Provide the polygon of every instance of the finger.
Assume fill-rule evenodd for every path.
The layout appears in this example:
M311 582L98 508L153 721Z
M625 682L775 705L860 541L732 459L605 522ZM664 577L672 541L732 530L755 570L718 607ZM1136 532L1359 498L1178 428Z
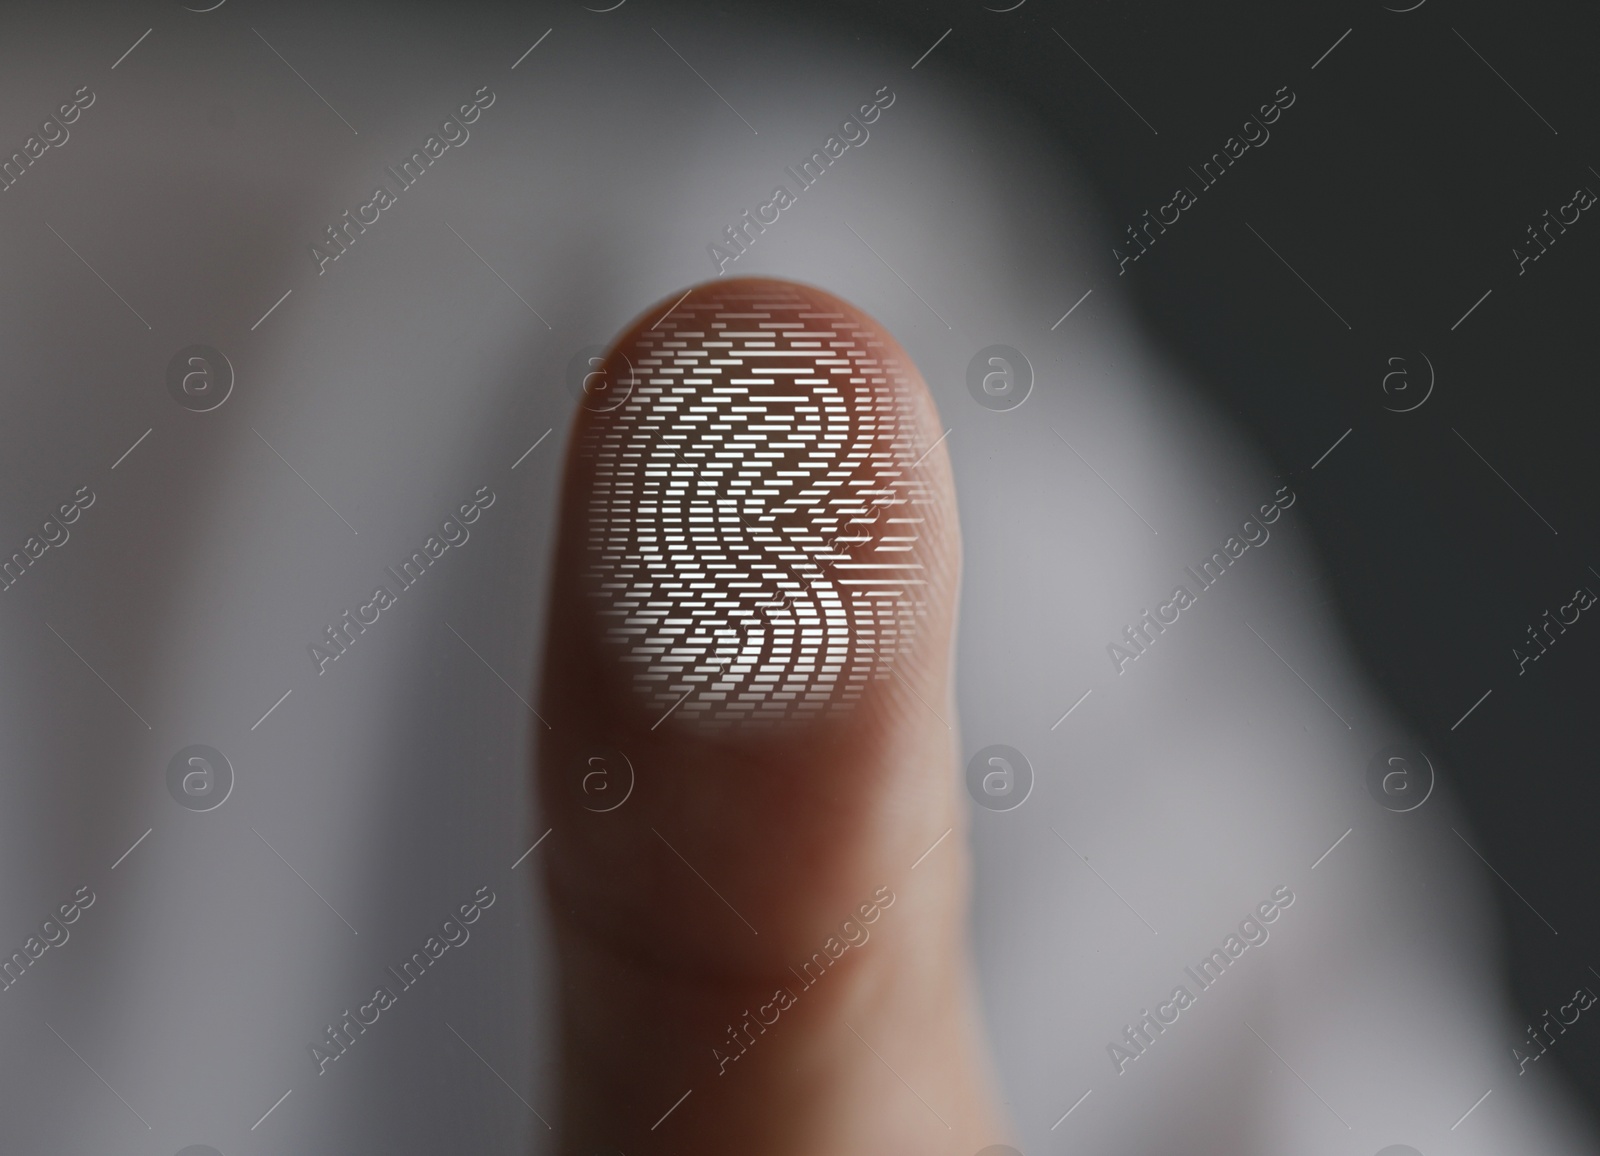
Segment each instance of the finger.
M949 664L960 556L953 487L935 406L909 357L872 319L824 292L786 282L742 278L701 286L644 314L618 341L588 384L569 442L543 690L541 796L551 831L547 875L561 953L567 1150L817 1151L974 1151L995 1136L964 945L965 859L954 767Z

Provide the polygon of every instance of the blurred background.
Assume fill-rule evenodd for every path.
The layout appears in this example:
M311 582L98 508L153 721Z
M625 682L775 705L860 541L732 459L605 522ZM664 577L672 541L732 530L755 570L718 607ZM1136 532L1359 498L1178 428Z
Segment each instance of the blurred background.
M1600 933L1592 916L1596 650L1592 365L1597 12L1571 3L1512 10L1476 3L1191 6L1045 3L769 4L196 4L7 4L0 16L0 479L0 758L0 1113L8 1152L548 1151L552 1114L550 968L528 766L557 469L587 356L647 307L725 269L817 283L878 316L919 363L949 428L967 547L957 679L963 758L1003 743L1027 770L1010 796L973 792L974 940L999 1068L1026 1152L1591 1152L1600 1067ZM1281 887L1296 899L1135 1061L1111 1047ZM1198 597L1132 662L1107 650L1183 583ZM804 192L791 172L877 97L882 111ZM473 901L481 915L409 988L390 975ZM732 260L726 231L783 183L798 201ZM1207 590L1187 574L1235 537L1256 539ZM1268 540L1242 525L1285 492ZM390 575L420 550L431 564L411 587Z

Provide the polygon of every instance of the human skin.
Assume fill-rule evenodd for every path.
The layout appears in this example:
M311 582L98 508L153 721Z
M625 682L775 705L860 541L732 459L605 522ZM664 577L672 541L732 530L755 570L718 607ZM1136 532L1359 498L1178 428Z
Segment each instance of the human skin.
M977 1004L966 929L969 866L955 753L950 663L961 553L954 492L935 405L909 357L871 319L823 292L785 282L733 278L698 287L670 313L674 327L729 300L774 295L839 319L890 370L875 399L897 416L851 435L863 461L854 478L868 490L887 476L916 492L916 501L866 510L867 531L836 547L841 566L821 572L824 585L874 553L897 522L914 521L913 542L897 554L919 578L900 595L911 621L893 652L880 651L853 701L838 686L814 696L815 710L718 722L707 713L709 681L689 686L683 705L662 713L682 683L643 693L607 625L616 590L597 581L591 543L596 489L611 474L593 449L649 406L580 407L569 441L540 713L539 783L549 835L546 877L559 952L562 1089L558 1150L575 1156L599 1151L793 1154L971 1153L1007 1138ZM625 804L601 812L580 786L596 751L624 752L637 777ZM647 311L613 344L605 370L616 382L657 343L673 297ZM796 968L831 942L866 934L810 985ZM893 898L863 927L861 908L886 888ZM628 533L626 510L609 514L608 532ZM874 625L851 613L850 632Z

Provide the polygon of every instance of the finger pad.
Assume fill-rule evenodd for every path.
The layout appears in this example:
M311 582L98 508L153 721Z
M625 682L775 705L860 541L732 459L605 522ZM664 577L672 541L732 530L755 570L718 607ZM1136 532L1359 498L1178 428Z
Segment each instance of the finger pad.
M783 281L742 279L697 286L669 308L651 312L619 340L589 383L573 444L567 519L581 523L581 590L607 655L623 672L634 702L673 726L745 727L851 710L913 650L948 579L948 481L942 452L930 461L939 433L927 391L909 358L871 318L829 294Z

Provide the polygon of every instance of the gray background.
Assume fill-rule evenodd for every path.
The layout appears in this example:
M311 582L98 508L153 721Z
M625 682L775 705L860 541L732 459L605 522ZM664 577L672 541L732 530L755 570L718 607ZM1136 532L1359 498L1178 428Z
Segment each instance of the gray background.
M0 61L0 145L11 150L85 83L96 101L0 201L0 347L6 351L0 527L9 554L81 485L97 496L70 533L1 595L0 947L14 951L82 884L97 900L0 1000L0 1101L8 1151L166 1153L201 1142L225 1153L519 1151L548 1145L552 1093L547 946L527 766L557 464L574 401L563 380L571 356L715 269L705 247L883 84L897 95L871 132L729 269L822 284L883 320L923 369L949 428L967 542L957 680L963 752L1002 742L1025 752L1038 779L1023 807L975 814L975 942L998 1061L1025 1150L1372 1153L1393 1142L1440 1154L1593 1149L1552 1059L1516 1071L1527 1012L1506 995L1495 880L1447 781L1415 812L1386 811L1366 789L1368 760L1386 745L1431 743L1373 688L1342 639L1336 592L1319 577L1315 480L1359 447L1336 417L1294 462L1264 455L1151 328L1108 252L1131 213L1107 206L1035 106L942 61L968 32L927 14L925 35L899 42L839 20L627 4L612 11L266 6L230 1L205 14L174 5L7 6ZM1105 1047L1280 884L1298 897L1261 944L1120 1075ZM306 648L484 484L497 496L470 536L320 676ZM1104 649L1285 484L1299 495L1272 533L1120 676ZM471 933L321 1076L307 1048L484 884L498 896ZM397 205L320 275L307 247L482 85L496 102ZM201 414L176 405L164 382L173 353L199 341L224 351L238 379L226 403ZM1019 409L990 412L966 390L968 360L997 342L1025 352L1037 380ZM237 783L215 811L186 811L167 791L168 760L193 743L223 751ZM1276 60L1248 103L1287 83L1309 106L1342 52L1384 32L1375 6L1344 45ZM1317 293L1259 247L1215 276L1318 313ZM1067 14L1021 10L1009 36L1081 74ZM1143 135L1111 76L1085 78L1083 114ZM1596 979L1576 964L1541 1007ZM1274 164L1278 138L1229 176ZM1248 107L1196 138L1221 141ZM1441 286L1467 308L1478 284ZM1301 132L1294 106L1274 134Z

